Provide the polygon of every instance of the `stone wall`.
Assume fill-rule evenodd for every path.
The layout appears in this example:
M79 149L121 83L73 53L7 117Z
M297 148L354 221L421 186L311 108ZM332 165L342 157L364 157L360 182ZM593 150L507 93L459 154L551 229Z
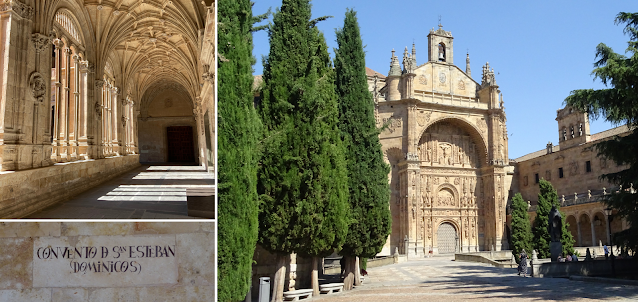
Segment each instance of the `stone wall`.
M22 302L113 301L213 301L215 288L215 224L208 222L114 222L104 223L80 222L2 222L0 228L0 301Z
M61 201L67 199L116 176L139 166L139 155L129 155L96 160L88 160L65 163L59 163L52 166L29 170L0 172L0 218L21 218Z

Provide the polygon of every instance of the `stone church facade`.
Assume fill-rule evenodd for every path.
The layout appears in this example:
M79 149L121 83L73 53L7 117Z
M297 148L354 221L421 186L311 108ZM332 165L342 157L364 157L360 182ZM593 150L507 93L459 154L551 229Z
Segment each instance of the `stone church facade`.
M216 13L214 1L150 1L128 0L115 1L25 0L6 0L0 3L0 168L0 218L17 218L25 216L137 166L142 162L197 162L212 171L214 162L215 70Z
M440 26L437 30L432 29L428 35L427 60L419 66L415 44L410 54L406 46L401 65L393 49L390 70L386 77L368 69L369 86L374 97L377 126L383 128L380 138L385 158L391 167L390 179L391 195L392 231L383 252L416 255L475 251L507 248L506 219L507 191L511 184L512 172L509 163L505 107L494 74L488 63L483 66L481 82L475 81L471 76L469 53L466 58L465 71L454 65L453 35Z

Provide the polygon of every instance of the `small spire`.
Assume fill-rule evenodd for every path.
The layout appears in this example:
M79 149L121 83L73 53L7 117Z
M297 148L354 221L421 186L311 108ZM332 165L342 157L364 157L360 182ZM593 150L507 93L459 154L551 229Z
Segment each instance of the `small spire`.
M390 76L394 76L401 75L401 69L397 58L395 55L395 51L396 50L392 49L392 53L390 70L388 75Z
M470 78L471 76L470 61L469 52L468 50L466 60L466 73Z
M413 66L415 69L417 65L416 56L416 49L415 44L413 41L412 54L411 58L412 60Z
M441 15L438 16L439 21L438 25L439 29L442 29L441 19Z

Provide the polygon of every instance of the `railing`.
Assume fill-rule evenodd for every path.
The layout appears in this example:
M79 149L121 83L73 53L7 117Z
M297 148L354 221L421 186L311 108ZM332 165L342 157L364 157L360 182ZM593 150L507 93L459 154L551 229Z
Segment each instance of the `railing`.
M559 196L559 199L561 207L577 205L590 203L601 202L604 196L621 191L623 190L621 185L617 187L612 187L608 188L604 187L599 190L589 190L584 193L576 193L568 195L563 195ZM533 205L528 208L528 212L535 212L537 208L537 205ZM625 192L636 193L636 190L632 186L628 189L624 189ZM508 207L508 213L506 214L511 214L511 207Z

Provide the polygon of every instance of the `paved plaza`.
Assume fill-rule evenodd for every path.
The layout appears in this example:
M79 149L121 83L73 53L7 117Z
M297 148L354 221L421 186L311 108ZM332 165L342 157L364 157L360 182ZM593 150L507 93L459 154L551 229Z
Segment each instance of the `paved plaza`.
M192 217L187 216L186 193L187 188L207 187L214 188L214 175L205 171L203 166L175 165L143 165L73 198L56 204L26 218L86 219L187 219Z
M573 281L563 278L524 278L517 275L516 269L508 269L496 268L486 264L454 261L452 256L420 259L398 264L368 269L369 275L363 285L348 292L317 297L312 300L324 302L359 302L439 301L450 302L461 301L638 301L638 286L618 285Z

